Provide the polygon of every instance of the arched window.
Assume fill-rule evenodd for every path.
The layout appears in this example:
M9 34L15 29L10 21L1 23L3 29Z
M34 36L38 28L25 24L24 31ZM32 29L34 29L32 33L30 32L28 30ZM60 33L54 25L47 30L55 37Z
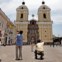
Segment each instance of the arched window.
M23 18L23 14L22 13L20 18Z
M44 18L46 18L46 14L44 12L43 17Z
M23 7L20 8L23 9Z
M45 7L42 8L45 9Z
M47 37L47 35L44 36Z
M2 34L0 30L0 37L2 37Z
M46 32L46 31L45 30L45 32Z

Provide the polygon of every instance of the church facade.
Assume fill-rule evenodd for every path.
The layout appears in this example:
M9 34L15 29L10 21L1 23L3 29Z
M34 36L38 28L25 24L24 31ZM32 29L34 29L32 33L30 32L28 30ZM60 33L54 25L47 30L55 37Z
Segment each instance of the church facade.
M43 0L42 4L38 9L38 20L33 19L29 21L28 19L29 13L29 11L26 5L25 6L25 2L22 2L22 5L17 8L16 11L16 19L15 23L17 31L18 31L22 30L23 32L24 42L30 43L32 39L32 37L35 41L35 42L39 39L40 39L45 42L52 42L52 34L53 36L52 31L52 23L50 13L51 9L46 5L45 6L45 2Z

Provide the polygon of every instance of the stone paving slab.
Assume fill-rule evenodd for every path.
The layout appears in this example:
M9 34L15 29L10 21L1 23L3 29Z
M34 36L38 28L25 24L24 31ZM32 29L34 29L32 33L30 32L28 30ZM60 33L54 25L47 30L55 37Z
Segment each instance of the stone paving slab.
M62 46L58 46L56 47L55 45L54 49L51 45L51 47L49 46L44 46L44 51L45 49L44 54L45 52L44 59L45 60L36 60L34 57L34 52L31 52L31 47L29 46L23 46L23 52L22 50L23 54L23 60L17 61L15 59L15 46L14 45L12 46L7 46L3 47L5 46L0 46L0 58L2 61L0 62L62 62Z

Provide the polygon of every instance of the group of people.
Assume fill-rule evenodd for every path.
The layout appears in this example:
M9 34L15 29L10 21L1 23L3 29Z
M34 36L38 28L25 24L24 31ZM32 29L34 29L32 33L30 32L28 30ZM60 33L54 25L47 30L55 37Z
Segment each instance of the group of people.
M16 60L22 60L22 52L23 40L23 34L22 36L23 32L24 31L17 31L16 42ZM35 59L37 59L37 55L40 55L40 59L43 59L44 53L44 49L43 48L44 42L40 40L39 39L35 45L34 44L32 41L31 45L31 49L33 52L33 46L35 46L35 52L34 50ZM34 41L33 38L32 40Z
M8 45L12 45L12 38L11 40L9 36L9 38L5 37L3 43L0 39L0 46L3 45L4 46Z

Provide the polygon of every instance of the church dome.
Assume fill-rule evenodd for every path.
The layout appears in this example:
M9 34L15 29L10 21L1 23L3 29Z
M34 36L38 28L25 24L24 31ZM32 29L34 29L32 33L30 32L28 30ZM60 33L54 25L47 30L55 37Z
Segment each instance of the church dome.
M39 10L43 9L50 10L50 8L46 5L41 5L39 8Z
M28 9L27 6L23 5L22 5L17 8L18 9Z
M20 9L23 10L21 9L28 10L27 5L26 7L25 2L23 2L21 3L23 4L16 9Z
M46 4L45 6L45 2L43 1L41 6L40 6L38 10L50 10L50 9Z

